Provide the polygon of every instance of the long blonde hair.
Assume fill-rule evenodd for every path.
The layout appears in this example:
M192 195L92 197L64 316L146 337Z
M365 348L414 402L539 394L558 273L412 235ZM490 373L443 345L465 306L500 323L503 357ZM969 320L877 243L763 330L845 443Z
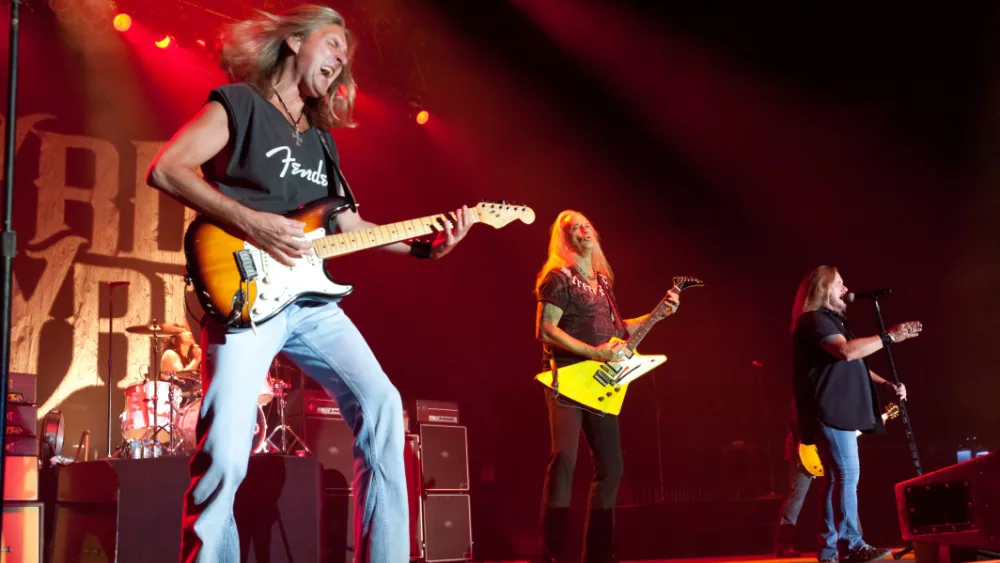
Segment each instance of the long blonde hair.
M573 262L574 253L568 239L566 225L574 216L578 215L585 220L587 218L575 210L564 210L557 217L550 228L550 240L548 248L548 257L545 263L537 275L535 288L536 294L542 283L550 271L564 267ZM592 227L595 245L591 255L591 265L596 272L605 276L613 285L614 275L601 247L599 233Z
M340 74L333 82L324 98L308 98L304 110L310 123L323 129L334 127L351 127L355 125L352 119L357 89L350 67L354 51L354 42L341 15L330 7L305 4L293 8L279 15L258 11L258 17L233 24L224 30L220 39L220 55L222 67L234 81L245 81L253 86L266 97L270 97L274 91L273 81L282 71L292 53L285 40L294 36L303 39L324 26L332 24L343 28L348 42L348 57Z
M818 310L825 304L832 285L838 273L837 268L833 266L821 265L810 271L803 279L799 285L793 306L791 320L791 332L794 332L798 319L804 313Z

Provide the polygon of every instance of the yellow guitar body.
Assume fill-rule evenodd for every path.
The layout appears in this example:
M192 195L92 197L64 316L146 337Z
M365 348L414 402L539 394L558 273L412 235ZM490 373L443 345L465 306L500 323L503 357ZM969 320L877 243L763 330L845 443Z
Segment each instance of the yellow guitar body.
M810 474L816 477L820 477L824 476L824 469L818 453L818 447L814 444L807 445L799 442L798 453L800 462L805 470Z
M588 360L535 375L535 379L555 392L558 396L570 399L594 411L614 415L620 413L629 383L667 361L666 355L656 355L644 356L635 349L657 321L650 315L630 331L631 335L627 341L612 337L611 342L624 343L625 359L608 362ZM695 277L673 277L673 290L679 293L687 288L704 286L704 282ZM657 309L667 306L667 296L657 305Z
M798 449L799 460L806 471L810 474L816 477L821 477L825 474L823 465L818 452L817 446L814 444L806 445L799 442ZM883 422L896 418L899 414L900 410L898 405L890 403L882 415ZM863 434L859 431L856 435L860 437Z
M632 356L622 361L610 362L602 362L588 360L559 368L555 371L547 371L537 374L534 379L557 392L559 396L565 397L593 410L612 415L619 415L628 386L632 381L664 363L668 358L664 355L645 356L633 351Z

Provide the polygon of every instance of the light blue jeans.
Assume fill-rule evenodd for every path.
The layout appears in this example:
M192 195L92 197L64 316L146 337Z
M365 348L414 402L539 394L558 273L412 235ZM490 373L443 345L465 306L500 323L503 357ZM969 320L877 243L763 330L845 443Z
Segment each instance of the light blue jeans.
M334 395L345 419L354 432L355 545L357 562L402 563L409 561L408 510L405 472L403 460L404 430L400 395L381 368L360 332L337 304L295 303L253 331L249 330L230 331L209 320L202 329L203 367L205 392L197 428L198 446L191 463L191 483L185 499L181 556L185 562L232 563L240 561L239 540L233 512L235 494L246 473L256 416L257 397L273 357L281 351Z
M820 542L817 558L838 558L838 550L844 554L865 545L861 535L858 512L857 490L860 474L860 467L856 432L835 429L821 424L816 437L816 445L825 470L824 486L821 509Z

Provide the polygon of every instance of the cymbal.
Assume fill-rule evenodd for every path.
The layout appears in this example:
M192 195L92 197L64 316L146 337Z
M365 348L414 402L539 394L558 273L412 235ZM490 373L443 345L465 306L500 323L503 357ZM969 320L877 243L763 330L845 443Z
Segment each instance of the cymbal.
M143 325L134 325L126 328L125 330L131 333L152 336L169 336L182 333L186 331L186 327L172 323L154 323Z
M201 384L200 371L196 369L194 370L181 370L174 372L160 372L160 379L168 381L171 380L171 374L173 374L174 378L181 383L194 383Z

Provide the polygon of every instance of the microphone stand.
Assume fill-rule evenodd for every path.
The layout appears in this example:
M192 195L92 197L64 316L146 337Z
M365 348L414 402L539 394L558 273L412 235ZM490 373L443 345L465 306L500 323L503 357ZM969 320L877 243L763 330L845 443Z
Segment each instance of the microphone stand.
M7 404L9 385L11 322L13 281L12 275L13 262L16 252L16 234L12 227L12 215L14 184L14 165L19 29L19 11L21 0L11 0L10 17L7 104L5 130L3 231L0 240L0 324L0 421L1 439L4 443L0 450L0 491L4 490L5 478L3 470L6 450L7 416ZM0 519L0 537L3 531L2 519Z
M917 476L924 475L916 443L905 400L899 401L900 416L905 432L910 451L912 461ZM884 348L888 361L893 382L896 386L901 385L892 354L892 344L888 341L884 346ZM882 315L878 295L871 295L880 333L884 335L886 331ZM912 544L892 555L895 560L899 560L913 549Z
M113 330L112 325L114 316L113 311L113 293L114 287L119 284L112 282L102 282L108 286L109 309L108 340L108 355L107 410L107 451L106 455L110 458L112 454L112 398L113 376L112 365L113 367Z

